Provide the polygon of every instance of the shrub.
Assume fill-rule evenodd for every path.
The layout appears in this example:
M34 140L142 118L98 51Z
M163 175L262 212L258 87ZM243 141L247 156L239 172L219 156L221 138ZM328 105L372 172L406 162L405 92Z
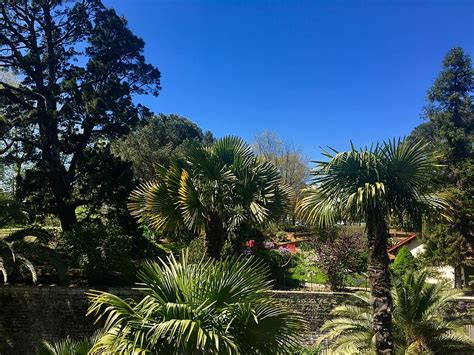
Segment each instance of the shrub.
M260 249L255 251L255 256L262 261L268 268L270 272L270 278L274 281L273 285L275 289L280 289L297 288L301 283L297 280L293 279L290 270L296 266L297 260L297 256L290 253L273 250Z
M296 312L284 307L270 296L266 268L254 258L243 257L226 259L222 261L202 260L198 263L190 263L185 250L178 261L172 256L158 261L145 263L139 273L140 283L138 289L144 297L138 302L124 300L110 293L95 291L89 293L91 303L88 314L96 315L97 321L104 320L104 334L89 353L132 354L144 353L157 354L258 354L281 353L292 354L301 341L307 329L307 325L302 316Z
M397 254L395 260L391 266L391 270L397 275L401 276L406 274L417 269L417 265L415 257L414 257L406 246L403 246Z
M334 227L324 230L320 230L318 238L313 241L314 248L317 258L317 264L323 269L332 290L338 290L344 287L344 282L348 273L357 274L367 270L367 248L364 233L358 229L343 227Z
M114 224L103 224L97 221L78 223L71 231L65 232L60 240L60 247L70 258L71 262L71 266L81 268L90 284L124 284L131 283L134 278L135 269L132 260L132 253L133 245L131 236L126 235L120 227Z

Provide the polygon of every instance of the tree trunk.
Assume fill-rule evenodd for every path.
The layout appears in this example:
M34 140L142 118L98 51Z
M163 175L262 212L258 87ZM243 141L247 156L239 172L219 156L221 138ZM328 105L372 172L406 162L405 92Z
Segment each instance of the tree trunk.
M222 250L224 245L225 237L225 232L223 227L223 223L220 217L216 214L211 214L211 216L209 217L205 232L206 254L211 258L215 260L220 260Z
M462 287L462 266L458 266L460 265L454 267L454 287L457 289L461 289Z
M73 226L77 223L77 219L74 206L72 206L65 204L61 204L63 205L58 208L58 213L61 225L61 229L64 231L68 231L72 229Z
M391 316L392 306L392 300L390 286L390 280L388 267L389 261L387 251L388 228L383 217L375 216L377 217L367 218L367 231L368 237L369 259L368 273L371 290L371 303L373 311L373 318L375 335L376 349L376 354L393 354L393 340Z
M75 206L72 200L72 187L67 177L67 173L64 167L58 158L60 154L44 154L43 156L47 164L49 181L55 200L57 212L61 223L61 227L63 231L69 230L78 222L75 214Z

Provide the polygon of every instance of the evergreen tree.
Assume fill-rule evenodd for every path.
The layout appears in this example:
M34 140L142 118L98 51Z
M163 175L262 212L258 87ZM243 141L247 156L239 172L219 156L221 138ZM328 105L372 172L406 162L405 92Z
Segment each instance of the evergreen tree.
M437 187L452 195L454 204L454 222L440 226L430 223L431 227L425 229L424 236L427 247L427 255L434 265L450 265L455 267L456 281L456 286L460 287L461 266L466 264L466 256L470 256L473 241L474 191L473 134L474 108L472 96L474 92L474 72L471 59L461 48L453 48L446 56L443 61L442 70L429 91L427 97L428 103L425 109L425 118L429 121L416 128L412 135L424 138L433 142L431 145L438 155L441 166L439 173L433 180Z
M394 271L396 275L401 276L405 275L407 273L416 269L416 262L415 258L407 247L403 246L397 254L395 259L391 267L392 271Z
M89 198L95 185L83 183L99 181L112 190L115 174L105 174L92 160L108 167L107 171L120 171L123 167L108 154L103 162L100 151L106 148L110 141L126 133L148 111L133 102L133 95L150 93L156 96L160 89L160 71L146 62L143 54L144 42L130 31L125 20L98 0L63 1L59 0L5 0L0 2L0 67L10 72L14 72L20 80L16 85L0 77L0 136L4 145L2 151L22 151L23 160L32 172L24 172L23 191L36 191L37 207L44 206L58 215L64 230L71 229L76 222L75 208L90 202ZM84 167L93 167L84 178Z

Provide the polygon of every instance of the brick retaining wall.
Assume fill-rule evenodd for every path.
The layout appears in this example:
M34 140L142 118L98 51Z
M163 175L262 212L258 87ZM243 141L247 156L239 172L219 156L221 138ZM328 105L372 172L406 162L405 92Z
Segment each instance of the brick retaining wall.
M20 354L25 355L35 353L34 349L41 339L56 341L69 335L73 338L80 338L91 334L95 328L92 318L85 316L88 304L85 293L89 289L48 286L26 286L9 285L0 287L0 355ZM306 317L310 325L310 332L308 336L308 342L314 340L321 325L328 319L329 313L334 306L348 301L357 302L357 298L349 293L285 291L275 291L274 296L283 304L299 311ZM123 298L135 298L139 293L129 288L114 288L106 290ZM464 299L465 314L474 315L474 298Z

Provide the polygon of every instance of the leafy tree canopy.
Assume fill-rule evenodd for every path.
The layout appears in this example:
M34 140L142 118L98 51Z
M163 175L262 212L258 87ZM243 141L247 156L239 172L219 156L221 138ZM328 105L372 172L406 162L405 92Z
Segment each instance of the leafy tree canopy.
M278 170L271 163L258 159L253 153L251 147L238 137L229 136L218 140L209 147L196 146L182 159L176 160L170 168L160 167L154 180L143 184L133 193L129 206L135 216L156 230L175 232L186 230L205 237L208 255L219 260L225 240L230 239L240 244L240 232L247 227L265 225L281 217L286 211L288 193L282 185Z
M203 132L196 124L185 118L175 114L168 115L160 114L160 115L148 117L141 122L140 126L135 129L125 136L113 142L112 147L112 152L123 159L132 163L134 171L137 177L144 180L153 178L155 174L158 165L169 166L172 160L180 156L183 156L193 143L210 144L213 140L211 132Z
M430 258L434 264L446 264L455 266L456 278L456 285L459 286L461 265L468 263L468 257L473 245L474 215L474 162L474 106L473 102L474 84L474 73L471 57L460 48L454 48L448 52L443 61L441 71L427 95L427 105L424 112L424 118L429 121L415 128L411 136L423 138L430 143L431 148L437 155L441 168L434 171L432 182L433 188L445 191L453 197L454 207L454 222L437 226L435 224L444 222L435 219L426 224L430 226L424 230L424 238L426 245L426 257Z
M44 178L40 183L34 179L35 174L26 173L23 181L24 189L36 191L47 198L41 203L59 215L63 229L70 229L76 222L75 209L85 202L78 191L84 181L82 168L92 165L90 159L101 159L97 149L124 134L146 114L146 109L134 103L133 96L143 94L158 95L160 88L160 71L147 63L143 55L144 42L129 30L125 19L103 5L100 0L79 0L74 2L55 0L23 1L7 0L0 3L0 67L16 75L18 82L15 86L7 80L0 79L0 135L3 145L3 152L17 155L21 150L24 164ZM48 195L43 195L47 184ZM115 176L109 175L109 182ZM88 171L89 176L94 172Z

